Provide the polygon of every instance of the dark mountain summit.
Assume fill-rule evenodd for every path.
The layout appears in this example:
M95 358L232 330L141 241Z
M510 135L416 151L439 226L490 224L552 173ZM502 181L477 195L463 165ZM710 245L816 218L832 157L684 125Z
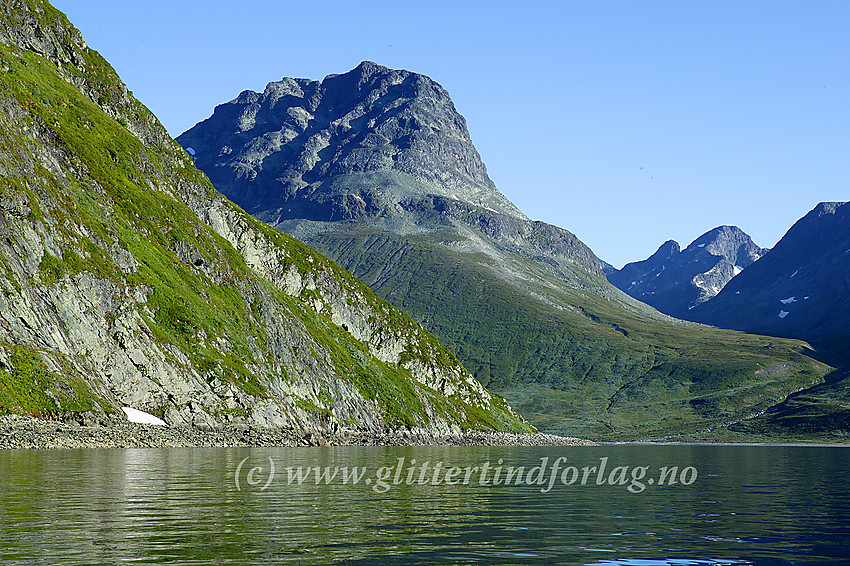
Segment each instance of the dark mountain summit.
M793 225L770 252L730 282L718 296L694 309L692 315L694 319L723 327L778 336L802 338L826 350L846 363L850 362L850 203L826 202L819 205Z
M318 81L287 79L269 84L263 93L244 92L178 138L219 189L253 215L303 240L345 267L391 303L406 310L447 344L482 383L500 393L544 431L612 437L678 434L741 418L781 400L789 393L819 380L824 368L802 355L799 342L767 340L673 320L625 294L606 281L602 265L589 248L567 230L529 219L496 190L448 93L429 77L363 62L355 70Z
M269 84L263 93L245 91L235 100L216 108L213 116L179 138L180 143L193 149L197 166L209 171L214 184L225 179L226 195L248 211L262 213L278 222L291 218L332 221L380 215L395 205L426 195L437 196L523 218L517 208L497 191L469 137L464 117L457 113L445 89L427 77L406 71L393 70L365 61L349 73L327 76L322 82L288 78ZM381 185L375 174L389 172L399 175L402 185L392 182ZM343 177L349 182L328 184L323 179ZM387 195L387 189L404 189Z
M765 254L767 250L757 246L746 233L734 226L720 226L700 236L684 250L680 250L679 244L672 240L666 242L648 259L627 264L622 269L605 274L609 281L633 297L654 307L660 311L678 318L690 319L688 312L695 306L717 295L731 279Z
M575 279L574 267L601 275L601 264L589 248L568 231L540 222L531 222L495 188L470 138L465 120L456 110L448 94L438 83L423 75L364 62L350 72L326 77L322 82L288 78L269 84L263 93L244 91L235 100L217 107L212 115L176 139L193 154L195 163L223 193L253 215L308 242L320 232L346 230L355 224L402 234L447 230L477 234L452 243L470 251L499 248L541 259L563 277ZM483 241L476 235L482 231L490 237Z

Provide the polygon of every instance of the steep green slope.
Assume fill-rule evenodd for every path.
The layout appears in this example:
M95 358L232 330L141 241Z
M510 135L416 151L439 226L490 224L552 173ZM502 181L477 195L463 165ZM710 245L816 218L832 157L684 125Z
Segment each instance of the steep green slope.
M798 341L749 335L658 317L657 313L641 313L624 294L593 292L572 287L523 258L494 259L451 251L425 237L402 237L367 230L356 234L331 231L310 242L339 261L380 294L410 313L439 337L488 388L498 392L539 429L563 434L618 438L667 437L716 427L746 418L784 400L788 394L820 382L827 368L803 354L804 346ZM520 283L498 277L513 262L526 265L530 277Z
M174 424L216 425L222 422L371 429L401 426L451 430L463 428L530 430L500 397L489 395L435 338L328 259L242 212L217 193L152 115L126 89L112 68L86 44L65 17L44 1L31 0L21 3L4 2L0 11L0 251L3 273L0 277L0 410L38 414L90 410L109 411L126 404L157 414Z
M388 301L406 310L452 349L481 382L504 395L527 418L545 431L621 439L674 436L708 429L720 439L728 423L745 419L784 400L789 394L820 382L829 368L805 356L804 343L722 331L672 319L627 296L606 281L599 261L588 247L566 230L528 219L495 188L447 92L429 77L364 62L352 71L320 80L290 79L270 83L262 93L247 91L215 109L213 115L177 138L221 191L256 216L313 246L356 275Z

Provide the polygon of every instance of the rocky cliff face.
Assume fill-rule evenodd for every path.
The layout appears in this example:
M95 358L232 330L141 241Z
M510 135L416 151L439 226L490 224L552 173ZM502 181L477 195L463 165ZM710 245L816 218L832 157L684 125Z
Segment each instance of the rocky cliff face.
M401 425L445 431L466 428L529 430L501 398L489 395L434 337L325 257L242 212L216 192L150 112L132 97L110 66L86 44L65 17L45 2L4 2L0 10L0 262L0 410L41 414L69 411L112 411L124 404L162 416L171 424L214 426L227 422L325 429L351 428L373 431Z
M423 75L364 62L348 73L326 77L323 81L288 78L269 84L263 93L245 91L234 100L217 107L212 116L177 138L192 155L197 166L208 174L216 187L251 214L308 242L319 232L347 230L354 224L401 234L447 231L459 235L453 246L493 254L503 250L542 259L566 277L574 276L575 267L601 274L601 265L592 252L569 232L540 222L531 222L495 188L470 138L464 119L456 110L447 92L438 83Z
M548 431L577 435L624 437L681 433L686 427L707 427L746 415L821 377L823 367L799 354L802 344L782 340L769 351L762 339L705 328L671 319L616 289L605 280L602 263L569 231L527 219L495 189L448 94L431 79L412 72L393 70L366 62L347 73L322 80L288 79L270 84L263 93L246 92L215 109L213 115L177 138L219 189L253 215L303 240L351 271L384 298L408 312L446 343L482 383L506 396L523 414Z
M458 114L444 89L426 76L390 69L365 61L344 75L332 75L321 81L288 78L269 84L263 93L244 91L235 100L217 107L213 115L178 140L186 147L191 147L199 167L210 172L213 182L227 187L226 195L251 212L274 211L279 220L290 218L333 221L379 215L402 202L433 193L522 218L522 214L497 191L469 137L464 118ZM394 172L411 184L403 187L390 183L380 190L368 181L375 173ZM322 183L328 176L349 179L346 183Z
M614 270L606 274L610 282L633 297L654 307L660 311L678 318L690 319L688 311L697 305L717 295L730 280L765 254L767 250L757 246L745 232L734 226L720 226L700 236L685 249L681 250L678 243L672 240L666 242L648 259L627 264L620 270Z
M850 203L829 202L820 204L791 227L771 251L729 283L720 294L692 311L693 319L719 326L778 336L786 336L805 339L822 349L824 354L844 363L850 361L850 249Z

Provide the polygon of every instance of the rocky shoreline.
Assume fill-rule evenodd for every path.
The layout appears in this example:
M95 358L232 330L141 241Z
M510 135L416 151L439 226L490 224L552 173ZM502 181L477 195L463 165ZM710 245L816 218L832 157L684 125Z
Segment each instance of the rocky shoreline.
M203 430L199 428L163 426L131 423L114 415L104 420L88 420L84 418L67 418L63 420L52 420L16 415L0 416L0 449L51 449L118 448L205 447L338 446L404 446L447 445L470 446L580 446L595 445L591 441L545 434L519 434L473 431L447 435L424 430L395 430L383 432L369 432L352 430L326 431L307 431L288 428L260 428L243 425L230 425L214 430Z

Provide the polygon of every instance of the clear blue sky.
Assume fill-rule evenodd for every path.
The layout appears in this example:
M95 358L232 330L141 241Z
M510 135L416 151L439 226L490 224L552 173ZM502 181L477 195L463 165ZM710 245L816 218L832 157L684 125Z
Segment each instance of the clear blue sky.
M794 222L822 200L850 200L850 2L720 2L674 1L500 2L307 1L54 0L94 47L112 63L134 94L158 116L174 137L211 114L213 108L247 89L262 90L268 82L287 76L321 79L328 74L345 72L364 60L427 74L448 89L499 189L529 216L572 230L602 258L618 266L647 256L668 238L685 245L717 224L737 224L761 246L772 246Z

